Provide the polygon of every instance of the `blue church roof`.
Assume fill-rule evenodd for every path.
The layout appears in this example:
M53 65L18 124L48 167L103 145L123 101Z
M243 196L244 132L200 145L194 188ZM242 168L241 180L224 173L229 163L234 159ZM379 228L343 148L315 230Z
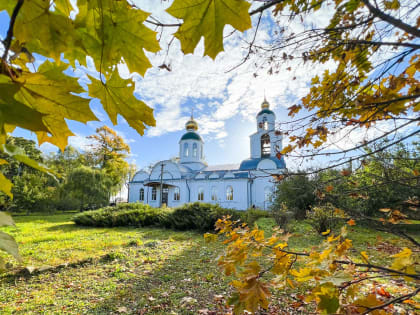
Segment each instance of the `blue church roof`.
M256 158L244 160L240 165L239 170L243 171L244 170L253 170L257 169L257 166L260 161L264 159L269 159L276 163L277 168L286 168L285 162L283 158L279 159L276 157L268 157L266 158Z
M195 132L191 131L186 133L181 137L180 141L181 140L189 140L189 139L202 141L202 140L199 134L198 134Z

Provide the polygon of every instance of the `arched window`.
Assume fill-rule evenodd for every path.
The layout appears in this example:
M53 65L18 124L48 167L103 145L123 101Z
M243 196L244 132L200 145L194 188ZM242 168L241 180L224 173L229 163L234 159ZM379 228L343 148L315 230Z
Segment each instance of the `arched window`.
M271 152L270 137L268 134L265 134L261 136L261 156L264 157L269 157Z
M173 200L175 201L179 201L180 199L180 191L179 187L175 187L174 190Z
M156 201L157 199L157 192L156 187L153 187L152 190L152 196L151 196L153 201Z
M233 190L232 186L228 186L226 192L226 200L233 200Z
M216 187L212 187L211 192L211 200L213 201L217 201L217 189Z
M271 187L267 187L269 186L265 187L264 192L264 200L267 202L271 201L272 191Z
M204 190L201 186L198 190L198 199L199 201L203 201L204 199Z
M195 144L194 142L192 151L193 153L193 157L197 157L198 153L198 150L196 142Z
M184 156L187 157L189 156L189 152L188 143L184 143Z
M144 188L141 188L139 192L139 199L140 201L144 201Z
M264 130L268 130L268 124L267 119L265 116L263 119L263 128Z

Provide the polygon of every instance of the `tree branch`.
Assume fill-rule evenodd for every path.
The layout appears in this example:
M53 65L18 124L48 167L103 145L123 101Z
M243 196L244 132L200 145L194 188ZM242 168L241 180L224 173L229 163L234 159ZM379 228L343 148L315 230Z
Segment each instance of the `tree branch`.
M416 290L408 294L392 299L385 303L374 307L367 308L367 310L361 314L368 314L375 310L382 309L389 305L402 302L415 296L420 292L420 288L417 288Z
M5 50L3 55L2 58L4 60L6 59L10 48L13 37L13 31L15 22L18 14L24 2L24 0L18 0L18 1L13 11L9 24L9 26L6 39L4 41Z
M367 0L362 0L362 1L367 7L372 14L377 17L386 22L387 22L396 27L403 30L408 33L416 37L420 37L420 29L418 29L410 25L405 23L400 20L395 18L390 15L387 14L375 7Z

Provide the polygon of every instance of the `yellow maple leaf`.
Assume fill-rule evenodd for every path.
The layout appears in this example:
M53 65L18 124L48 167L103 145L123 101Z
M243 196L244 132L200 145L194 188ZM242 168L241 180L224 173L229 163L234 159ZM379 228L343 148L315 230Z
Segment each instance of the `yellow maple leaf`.
M166 11L176 18L185 20L174 35L181 43L181 49L185 54L192 53L202 37L204 37L204 45L205 47L204 54L209 56L214 60L218 53L223 51L223 31L226 24L229 24L239 31L243 32L252 26L250 16L248 12L250 5L247 1L241 0L175 0L171 6Z

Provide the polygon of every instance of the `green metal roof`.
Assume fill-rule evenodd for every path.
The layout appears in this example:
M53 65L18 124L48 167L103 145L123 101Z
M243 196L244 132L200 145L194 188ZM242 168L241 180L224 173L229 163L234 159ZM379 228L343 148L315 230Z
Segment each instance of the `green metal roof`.
M271 114L275 115L274 112L269 109L264 109L260 111L257 116L258 116L262 114Z
M202 141L201 136L196 133L191 131L186 133L181 137L181 140L197 140Z

